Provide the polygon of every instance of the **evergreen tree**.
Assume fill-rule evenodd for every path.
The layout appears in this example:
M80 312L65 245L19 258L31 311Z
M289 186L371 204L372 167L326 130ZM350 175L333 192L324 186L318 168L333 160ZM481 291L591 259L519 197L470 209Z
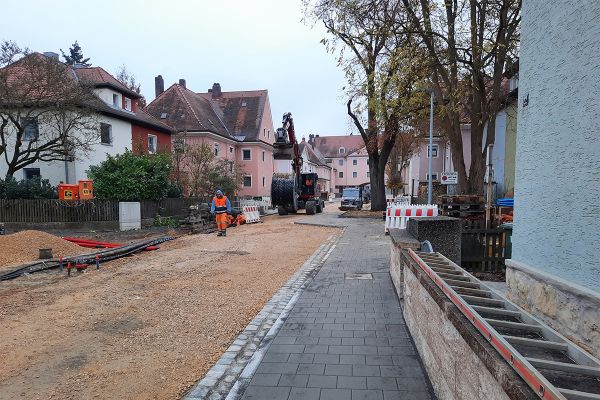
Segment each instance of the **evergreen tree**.
M62 54L66 64L71 65L77 64L81 64L87 67L91 65L91 64L87 62L91 59L89 58L84 58L81 47L76 40L72 45L69 50L70 55L65 54L65 52L61 49Z

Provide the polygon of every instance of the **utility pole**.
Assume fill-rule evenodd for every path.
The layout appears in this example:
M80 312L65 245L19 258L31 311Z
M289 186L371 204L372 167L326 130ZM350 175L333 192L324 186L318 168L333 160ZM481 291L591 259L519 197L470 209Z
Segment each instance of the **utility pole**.
M429 89L430 95L430 116L429 137L428 160L428 204L432 204L432 159L433 137L433 124L434 102L434 93L432 89Z

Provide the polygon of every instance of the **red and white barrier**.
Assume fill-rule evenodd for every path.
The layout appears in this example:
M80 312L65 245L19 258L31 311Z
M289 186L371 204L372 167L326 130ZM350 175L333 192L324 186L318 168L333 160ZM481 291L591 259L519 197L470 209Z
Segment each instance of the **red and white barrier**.
M431 217L438 216L438 207L435 205L422 205L400 206L391 205L386 209L385 230L386 234L392 228L406 229L407 221L412 217Z
M243 213L247 224L253 223L260 222L260 216L259 209L257 205L251 205L249 206L244 206L243 209Z

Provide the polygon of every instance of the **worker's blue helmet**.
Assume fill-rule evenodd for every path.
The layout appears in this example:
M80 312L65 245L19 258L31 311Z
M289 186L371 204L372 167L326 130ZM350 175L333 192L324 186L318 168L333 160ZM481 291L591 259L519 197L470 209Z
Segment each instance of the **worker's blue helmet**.
M219 189L216 190L216 195L223 195L222 191Z

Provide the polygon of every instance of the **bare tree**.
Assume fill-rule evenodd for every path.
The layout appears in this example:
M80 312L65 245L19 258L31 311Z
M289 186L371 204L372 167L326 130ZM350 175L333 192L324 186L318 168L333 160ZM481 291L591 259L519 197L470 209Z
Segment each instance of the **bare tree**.
M441 119L451 146L453 163L459 175L458 190L462 193L481 193L483 189L483 177L485 170L484 154L488 145L495 142L495 120L503 99L503 73L508 64L514 61L518 48L521 0L402 0L409 19L403 28L419 36L421 47L426 51L431 72L431 84L439 106ZM471 124L471 163L468 176L464 160L461 126L465 121ZM487 139L483 144L484 130L487 125Z
M424 136L420 131L412 127L405 127L397 136L395 144L390 154L389 161L386 170L388 178L387 187L394 191L394 195L404 188L405 182L402 175L404 171L408 166L411 158L420 147L421 141Z
M0 153L7 166L6 178L12 178L17 171L35 162L68 161L85 155L100 138L100 132L94 108L100 101L95 95L91 87L84 85L77 81L71 68L52 58L36 53L30 53L25 49L21 49L13 42L3 42L0 46Z
M115 77L118 80L131 90L138 94L142 96L136 101L140 107L146 107L146 102L145 98L141 93L141 85L136 79L133 73L127 70L126 66L123 64L118 70Z
M308 15L322 22L333 39L321 40L331 51L340 50L338 64L344 69L349 85L347 89L349 97L346 106L348 114L364 141L369 158L370 179L372 198L371 210L382 210L386 208L385 187L385 171L389 156L396 142L401 126L408 125L415 114L424 109L424 96L415 91L423 80L427 71L420 62L422 50L412 44L411 36L398 28L399 24L405 17L400 0L359 0L350 2L343 0L305 0L305 5Z
M235 194L241 185L244 174L244 170L235 161L231 160L220 159L216 157L211 147L206 143L191 145L185 144L184 135L176 139L173 174L175 181L188 189L190 196L204 196L213 194L218 187L225 193Z

